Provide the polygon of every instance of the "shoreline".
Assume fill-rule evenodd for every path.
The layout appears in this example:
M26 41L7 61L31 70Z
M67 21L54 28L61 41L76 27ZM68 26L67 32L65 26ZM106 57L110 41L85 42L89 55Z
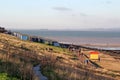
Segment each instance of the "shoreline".
M13 32L13 35L23 40L33 40L33 42L39 42L39 39L41 41L42 39L43 42L47 41L48 43L52 41L52 45L54 42L55 46L57 43L57 45L64 44L62 45L68 44L69 47L71 44L79 47L81 46L91 48L97 49L108 50L120 50L120 38L102 38L98 37L100 38L95 37L97 38L93 37L95 38L91 37L59 37L61 36L55 37L50 37L52 36L48 37L46 37L42 36L44 37L36 36L35 37L28 34L24 34L17 32L19 33Z
M106 51L120 51L120 47L118 46L102 46L98 45L92 46L94 45L89 46L91 45L84 45L74 44L62 42L59 43L65 45L70 45L68 46L73 45L75 47L79 47L89 49L99 50Z
M80 44L69 42L61 42L59 43L69 44L78 45L91 47L113 47L117 48L120 47L120 44L116 44L112 43L113 44L106 44L108 43L104 44L100 43L95 43L89 44L91 43L86 44L88 43L84 44Z
M55 40L61 43L73 44L77 45L90 46L94 46L107 47L120 47L120 38L97 38L93 37L95 38L91 37L61 37L57 36L59 37L46 37L46 38Z
M117 33L112 36L114 37L109 36L113 33L111 31L108 36L108 32L104 32L106 33L104 36L102 32L101 32L98 34L98 32L93 34L94 33L89 31L89 33L85 32L81 32L77 31L79 32L73 32L75 31L70 32L60 31L61 32L53 31L42 31L36 30L38 31L34 30L29 30L31 31L27 30L23 31L25 30L18 30L19 32L27 34L32 36L35 35L38 37L40 37L50 40L57 41L61 43L70 44L79 45L91 47L98 47L102 48L101 47L109 48L113 47L111 48L119 48L120 46L120 38L119 36L117 37L118 34ZM98 35L96 35L97 33ZM107 35L107 38L106 36Z

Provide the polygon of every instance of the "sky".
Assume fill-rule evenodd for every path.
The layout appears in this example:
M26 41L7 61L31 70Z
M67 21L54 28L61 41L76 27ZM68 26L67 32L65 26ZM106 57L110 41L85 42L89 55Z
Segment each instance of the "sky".
M0 0L0 26L2 26L9 29L69 29L73 30L86 29L101 29L116 28L120 28L120 0Z

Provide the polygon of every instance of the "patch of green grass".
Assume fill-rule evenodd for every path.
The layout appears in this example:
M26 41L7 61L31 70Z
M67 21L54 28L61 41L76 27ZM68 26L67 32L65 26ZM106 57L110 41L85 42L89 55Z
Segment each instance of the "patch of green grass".
M59 47L56 47L51 45L40 43L32 42L35 44L39 44L40 47L45 49L46 48L52 48L53 50L53 52L58 53L69 53L69 51L67 49Z
M8 73L0 73L0 80L21 80L19 79L18 79L14 77L10 77L6 74Z

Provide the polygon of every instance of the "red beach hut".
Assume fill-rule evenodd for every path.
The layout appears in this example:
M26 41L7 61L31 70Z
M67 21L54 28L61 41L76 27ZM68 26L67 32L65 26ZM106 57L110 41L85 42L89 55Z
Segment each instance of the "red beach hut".
M90 54L90 59L93 60L98 60L99 58L99 52L95 51L91 51Z

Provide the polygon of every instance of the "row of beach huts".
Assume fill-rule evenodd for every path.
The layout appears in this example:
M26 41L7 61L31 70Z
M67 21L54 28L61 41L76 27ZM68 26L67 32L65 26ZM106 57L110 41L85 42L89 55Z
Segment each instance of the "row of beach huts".
M25 34L24 34L17 32L12 32L11 36L12 35L15 36L20 39L23 40L27 41L28 40L29 41L41 43L50 45L58 47L60 47L60 43L54 40L49 39L37 36L32 36Z
M71 45L69 44L60 43L57 41L53 40L41 37L37 36L33 36L25 34L18 32L13 32L9 30L7 30L3 27L0 27L0 33L3 33L11 35L16 37L22 40L28 41L27 40L29 41L41 43L50 45L58 47L67 48Z

